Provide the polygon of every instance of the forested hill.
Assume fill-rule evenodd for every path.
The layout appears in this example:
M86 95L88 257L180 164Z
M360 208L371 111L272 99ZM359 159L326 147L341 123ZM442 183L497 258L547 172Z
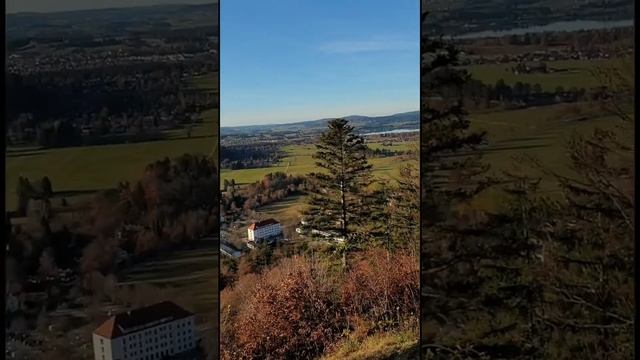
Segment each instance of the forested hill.
M423 5L430 12L429 25L422 27L423 33L433 35L445 34L450 35L491 30L502 30L548 24L555 22L563 22L581 20L608 21L633 19L633 12L634 0L494 0L485 1L471 0L423 0Z
M370 116L353 115L343 117L361 133L377 132L404 129L417 129L419 126L419 111L408 112L385 116L369 117ZM327 125L331 118L299 122L284 124L279 124L257 125L230 127L221 127L221 136L230 135L253 135L262 133L285 132L297 132L301 131L308 132L322 131L326 129Z
M162 31L178 33L195 29L214 29L217 34L217 0L212 0L208 4L187 4L140 6L133 7L124 1L116 4L128 7L120 7L79 10L41 13L37 12L23 12L6 15L6 35L10 46L14 42L36 40L45 41L60 38L105 37L130 36L133 31L140 37L151 32L155 34Z

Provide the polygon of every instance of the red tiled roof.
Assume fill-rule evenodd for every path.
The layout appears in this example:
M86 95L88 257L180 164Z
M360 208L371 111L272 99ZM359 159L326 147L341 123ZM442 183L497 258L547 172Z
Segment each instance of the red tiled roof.
M159 324L184 318L194 314L169 301L159 303L120 314L111 317L99 326L94 332L94 334L111 339L130 333L142 330Z
M264 220L257 222L255 222L248 227L251 230L255 230L258 228L266 226L273 224L279 224L279 222L272 218Z

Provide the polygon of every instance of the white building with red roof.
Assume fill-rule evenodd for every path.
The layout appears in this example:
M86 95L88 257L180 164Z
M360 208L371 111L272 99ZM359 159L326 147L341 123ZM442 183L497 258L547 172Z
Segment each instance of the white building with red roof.
M248 228L248 240L257 243L261 242L265 240L273 239L279 237L283 235L281 224L274 219L270 218L262 221L252 223Z
M160 303L119 314L110 318L100 325L93 333L94 360L156 360L169 358L178 355L196 351L195 315L172 302L166 301Z

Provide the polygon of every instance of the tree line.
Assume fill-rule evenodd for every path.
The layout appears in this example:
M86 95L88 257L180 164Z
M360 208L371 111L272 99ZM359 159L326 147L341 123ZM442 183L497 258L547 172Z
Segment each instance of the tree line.
M430 93L429 97L440 96L446 99L454 99L461 98L466 100L467 109L488 109L503 106L509 108L524 108L534 106L546 106L561 103L570 103L582 101L596 101L602 98L608 89L597 87L592 89L580 88L574 86L566 88L560 85L551 90L545 89L538 83L534 84L518 81L511 85L507 84L503 79L499 79L493 84L488 84L476 79L468 78L461 87L444 85ZM454 69L446 69L442 71L458 71Z
M139 134L152 133L194 123L193 115L217 105L212 94L202 91L184 89L185 74L203 73L216 70L206 61L188 61L181 64L132 64L125 66L110 66L94 69L45 73L19 74L7 73L8 110L8 143L37 144L44 147L76 146L93 140L89 138L120 134Z
M249 216L254 211L260 207L285 199L286 197L303 193L309 190L309 185L305 176L288 174L281 172L276 172L265 175L262 180L241 187L235 184L235 180L224 180L223 185L224 193L221 200L221 212L232 219L242 215Z
M234 170L243 169L269 167L277 165L284 156L284 152L281 150L279 145L267 143L261 144L241 145L221 146L221 168Z

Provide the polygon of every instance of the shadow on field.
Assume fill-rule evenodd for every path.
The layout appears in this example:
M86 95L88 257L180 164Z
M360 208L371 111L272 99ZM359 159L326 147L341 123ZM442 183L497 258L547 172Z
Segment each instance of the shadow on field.
M190 279L198 276L201 271L209 271L217 264L217 242L213 240L201 241L193 248L190 248L172 251L168 251L149 259L144 260L133 266L122 274L122 285L142 282L147 283L158 282L167 283L176 281L181 282L185 279Z
M45 154L45 152L43 151L7 151L7 157L10 158L15 158L30 157L39 156Z
M543 145L523 145L501 146L495 146L482 150L487 153L503 151L514 150L522 150L529 149L544 148L549 146L545 144Z
M548 140L552 140L556 138L558 134L552 134L554 135L542 136L521 137L517 138L511 138L503 140L497 141L494 143L513 143L522 142L533 141Z

